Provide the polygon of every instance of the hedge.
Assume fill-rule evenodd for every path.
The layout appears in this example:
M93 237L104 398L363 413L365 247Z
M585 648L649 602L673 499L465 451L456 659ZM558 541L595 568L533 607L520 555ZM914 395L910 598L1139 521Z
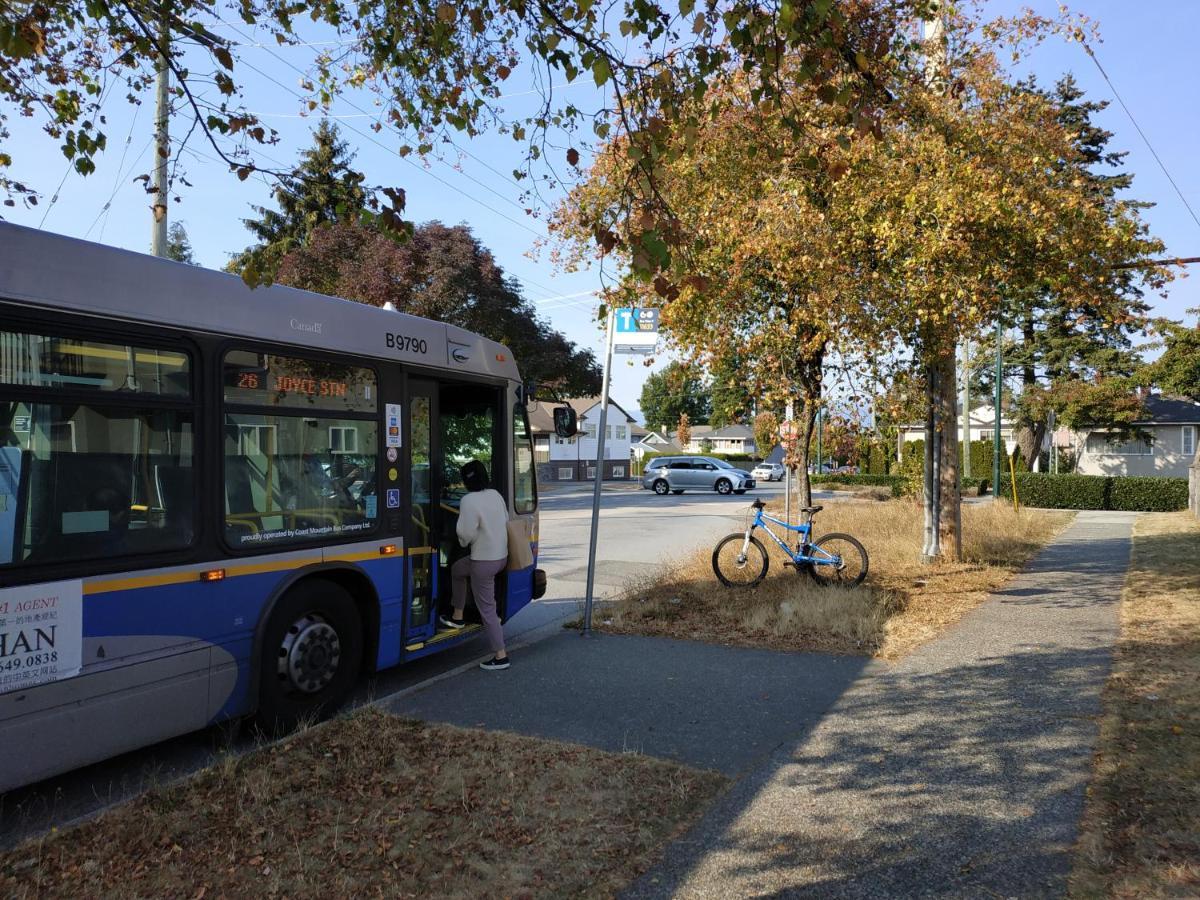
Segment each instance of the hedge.
M1129 476L1094 476L1071 474L1020 473L1016 476L1019 503L1034 507L1068 509L1140 511L1175 511L1187 508L1187 479ZM1000 496L1012 497L1011 478L1007 475L1001 478Z
M904 476L894 475L860 474L856 475L844 474L842 475L816 475L810 476L810 483L816 485L820 484L863 485L890 487L894 497L902 496L907 480Z

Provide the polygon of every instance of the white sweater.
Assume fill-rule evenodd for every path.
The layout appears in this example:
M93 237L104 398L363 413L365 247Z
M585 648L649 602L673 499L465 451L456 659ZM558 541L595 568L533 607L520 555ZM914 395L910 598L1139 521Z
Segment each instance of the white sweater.
M492 561L508 558L508 540L507 529L508 513L504 499L496 490L488 488L482 491L469 492L461 498L456 530L461 546L470 548L471 560Z

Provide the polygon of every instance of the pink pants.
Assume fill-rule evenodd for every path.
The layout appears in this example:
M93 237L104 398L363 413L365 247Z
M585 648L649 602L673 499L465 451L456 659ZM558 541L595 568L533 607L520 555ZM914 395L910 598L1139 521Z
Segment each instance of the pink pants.
M452 605L455 610L465 607L468 583L482 620L487 638L493 652L502 652L505 648L501 623L498 615L495 594L495 577L507 567L507 559L489 561L473 560L465 556L451 566L452 590Z

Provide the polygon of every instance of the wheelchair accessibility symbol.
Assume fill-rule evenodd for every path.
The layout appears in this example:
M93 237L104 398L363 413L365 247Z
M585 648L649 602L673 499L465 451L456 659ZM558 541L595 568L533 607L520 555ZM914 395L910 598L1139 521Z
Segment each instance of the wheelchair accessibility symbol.
M400 507L400 489L388 489L386 493L386 504L388 509L395 509Z

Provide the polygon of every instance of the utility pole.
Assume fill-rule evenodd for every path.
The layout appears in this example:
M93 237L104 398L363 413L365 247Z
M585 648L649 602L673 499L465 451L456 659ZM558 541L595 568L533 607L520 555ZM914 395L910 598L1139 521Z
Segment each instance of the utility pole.
M998 316L996 324L995 339L996 345L994 399L994 437L992 486L993 501L999 500L1000 487L1001 455L1001 411L1002 354L1003 326Z
M170 70L168 62L170 36L167 0L160 0L159 57L156 79L156 149L152 237L152 254L159 257L167 256L168 230L168 165L170 157L169 132L170 107L169 102L169 82Z
M962 386L962 447L962 478L968 479L972 477L970 446L971 441L970 416L970 342L968 338L963 345Z

